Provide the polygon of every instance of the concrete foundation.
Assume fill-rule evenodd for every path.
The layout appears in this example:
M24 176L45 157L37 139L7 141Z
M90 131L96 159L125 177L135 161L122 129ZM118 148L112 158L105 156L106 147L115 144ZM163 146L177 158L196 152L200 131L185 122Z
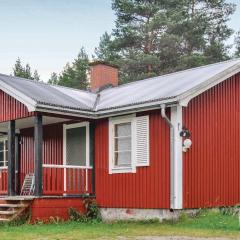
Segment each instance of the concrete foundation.
M172 211L168 209L138 209L118 208L101 208L100 210L102 217L104 221L128 220L145 220L158 219L159 221L166 220L176 220L180 217L182 213L185 213L189 215L195 215L198 211L197 209L189 210L174 210Z

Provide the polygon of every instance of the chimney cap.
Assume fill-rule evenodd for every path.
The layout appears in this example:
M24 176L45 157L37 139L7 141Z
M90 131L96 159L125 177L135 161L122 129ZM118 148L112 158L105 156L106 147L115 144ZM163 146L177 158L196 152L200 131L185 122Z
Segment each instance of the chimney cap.
M91 62L90 61L89 66L93 66L101 64L104 65L119 69L119 66L115 65L116 64L111 64L105 61L100 60L96 60L96 61Z

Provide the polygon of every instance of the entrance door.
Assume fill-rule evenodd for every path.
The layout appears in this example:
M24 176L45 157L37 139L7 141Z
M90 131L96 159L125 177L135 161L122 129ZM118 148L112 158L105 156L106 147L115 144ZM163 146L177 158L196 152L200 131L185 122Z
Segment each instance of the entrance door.
M64 166L65 164L64 173L64 189L65 193L70 194L79 194L83 193L86 189L83 189L86 187L87 183L86 184L87 179L85 167L89 167L89 122L83 122L74 124L64 125L64 153L63 151L64 157Z

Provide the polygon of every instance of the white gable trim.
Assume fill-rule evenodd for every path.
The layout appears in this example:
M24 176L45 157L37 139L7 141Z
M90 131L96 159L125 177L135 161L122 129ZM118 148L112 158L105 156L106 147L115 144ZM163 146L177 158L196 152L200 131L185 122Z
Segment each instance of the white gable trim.
M17 100L26 106L29 112L35 111L37 102L32 99L28 97L24 94L17 90L5 83L0 80L0 88L1 90Z
M203 83L196 87L187 91L187 92L183 94L178 97L179 104L186 107L188 104L190 100L211 88L224 81L236 74L240 72L240 63L239 63L235 65L209 79Z

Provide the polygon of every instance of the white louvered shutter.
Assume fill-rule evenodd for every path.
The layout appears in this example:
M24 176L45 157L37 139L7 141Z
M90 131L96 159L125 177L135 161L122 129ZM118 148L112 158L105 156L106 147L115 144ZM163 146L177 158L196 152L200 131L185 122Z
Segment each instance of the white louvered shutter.
M145 116L136 117L136 166L149 166L149 115Z

